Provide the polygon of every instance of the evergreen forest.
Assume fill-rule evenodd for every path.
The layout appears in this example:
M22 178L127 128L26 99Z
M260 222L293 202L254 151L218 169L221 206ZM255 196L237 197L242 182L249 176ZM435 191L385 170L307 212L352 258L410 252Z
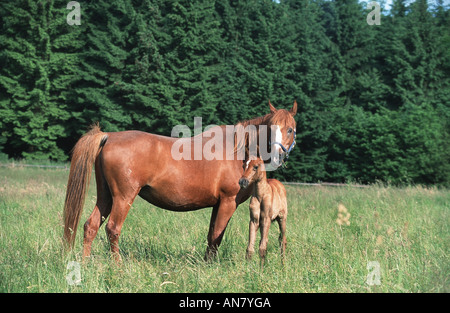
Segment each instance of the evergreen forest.
M380 25L368 22L375 7L368 7L366 2L355 0L106 0L79 1L79 23L72 17L75 6L59 0L0 0L0 154L14 159L68 161L72 147L91 124L98 121L103 131L139 130L169 136L175 124L193 127L194 117L202 117L203 126L211 124L235 124L240 121L269 113L268 98L275 107L289 109L295 100L299 103L297 116L297 146L291 154L286 168L271 174L283 180L303 182L344 182L439 185L450 186L450 6L447 0L394 0L388 11L381 0Z

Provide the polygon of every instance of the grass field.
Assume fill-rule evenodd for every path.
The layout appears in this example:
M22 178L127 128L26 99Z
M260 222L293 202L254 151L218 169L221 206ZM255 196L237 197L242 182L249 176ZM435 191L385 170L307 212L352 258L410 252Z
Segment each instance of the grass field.
M120 240L123 264L118 267L111 258L103 225L93 245L93 256L88 262L82 263L82 227L95 202L95 179L92 183L81 220L75 248L70 254L62 254L62 212L68 171L60 169L12 168L0 167L0 292L450 292L449 276L450 270L448 257L450 242L450 191L432 188L414 187L399 188L376 185L365 188L339 187L301 187L287 186L288 195L287 250L285 266L281 266L278 244L278 225L272 225L269 235L267 263L261 271L257 254L251 262L244 259L248 235L248 203L241 205L230 222L216 260L207 264L203 260L211 209L185 213L178 213L161 210L140 199L136 200L126 220ZM81 284L71 286L66 279L73 268L66 268L70 261L80 262ZM350 213L349 224L338 222L338 208L344 208ZM380 281L376 281L378 270Z

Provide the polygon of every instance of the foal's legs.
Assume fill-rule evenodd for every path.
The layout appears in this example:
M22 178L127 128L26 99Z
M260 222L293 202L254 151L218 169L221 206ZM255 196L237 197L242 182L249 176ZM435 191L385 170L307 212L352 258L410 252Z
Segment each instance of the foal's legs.
M260 215L260 229L261 237L259 249L259 252L261 260L261 268L264 264L264 263L266 255L268 239L268 234L271 223L270 215L269 217L267 213L271 211L268 208L264 209L262 207Z
M227 198L221 198L219 205L213 207L208 235L208 246L205 255L205 260L209 260L217 255L217 250L221 242L226 228L231 217L235 211L237 206L235 201L235 197L231 197Z
M286 247L287 242L285 233L286 231L286 217L280 218L281 217L277 217L277 221L279 225L280 230L279 241L281 252L282 262L284 265L284 258Z
M250 206L250 212L249 233L249 241L246 253L246 257L247 259L251 259L254 252L254 246L256 238L257 231L259 227L260 211L260 205L259 201L255 198L254 197L251 199Z

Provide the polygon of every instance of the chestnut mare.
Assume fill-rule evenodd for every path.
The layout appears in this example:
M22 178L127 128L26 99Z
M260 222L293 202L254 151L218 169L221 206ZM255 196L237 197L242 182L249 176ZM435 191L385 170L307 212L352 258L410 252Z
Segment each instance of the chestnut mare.
M103 222L110 216L105 228L110 243L111 251L116 260L120 261L119 246L119 238L123 224L134 200L137 195L160 208L176 211L189 211L209 207L213 207L207 239L208 243L205 259L209 259L216 254L228 223L238 205L249 198L252 188L241 189L238 182L243 173L243 160L231 159L193 160L174 160L171 154L171 147L178 138L168 137L138 131L102 132L98 126L93 126L77 143L73 150L64 208L64 237L70 249L73 245L94 163L97 189L97 200L93 211L84 225L83 257L88 257L91 252L91 244ZM279 127L277 133L277 142L273 144L283 157L284 147L293 147L296 123L293 117L297 111L297 103L289 110L277 109L269 103L270 113L264 116L242 122L241 125L275 125ZM234 145L235 138L223 137L224 147L230 139ZM202 146L208 140L202 139ZM225 126L216 126L222 128L225 133Z

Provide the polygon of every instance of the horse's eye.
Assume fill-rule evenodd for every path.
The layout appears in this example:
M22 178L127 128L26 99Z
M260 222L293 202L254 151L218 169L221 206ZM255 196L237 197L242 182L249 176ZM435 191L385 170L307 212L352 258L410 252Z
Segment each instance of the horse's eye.
M253 169L255 172L258 168L258 166L254 166Z
M291 134L293 131L292 127L291 129L290 127L287 132L289 134Z

